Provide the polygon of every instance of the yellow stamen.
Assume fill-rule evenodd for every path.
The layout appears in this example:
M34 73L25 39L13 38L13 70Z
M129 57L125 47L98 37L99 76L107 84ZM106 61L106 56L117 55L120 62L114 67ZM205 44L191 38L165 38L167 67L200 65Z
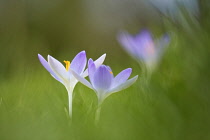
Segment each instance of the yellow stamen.
M110 70L110 74L113 74L112 70L111 72Z
M70 67L70 61L65 61L64 59L64 63L66 64L66 70L68 71Z

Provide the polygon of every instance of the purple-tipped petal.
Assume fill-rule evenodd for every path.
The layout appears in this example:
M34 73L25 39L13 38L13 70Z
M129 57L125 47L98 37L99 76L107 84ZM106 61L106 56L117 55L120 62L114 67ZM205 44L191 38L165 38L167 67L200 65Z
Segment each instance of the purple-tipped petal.
M101 65L95 72L93 79L93 83L92 84L94 88L98 91L105 91L109 90L110 86L111 88L112 79L113 81L113 76L105 65Z
M96 67L92 59L89 59L88 64L88 70L89 78L91 82L92 84L93 82L93 77L96 70Z
M87 60L85 51L83 51L79 53L75 56L70 65L70 68L79 74L80 74L84 71L86 64L86 62Z
M61 82L61 81L52 70L49 65L47 61L39 54L38 53L38 57L41 63L45 68L54 78L60 82Z
M61 80L65 81L70 79L70 75L69 74L61 63L57 60L51 56L48 55L48 62L52 70L59 78L59 79L63 79Z
M96 60L94 62L97 69L104 61L106 57L106 54L104 54ZM88 69L86 69L82 75L84 77L88 76Z
M84 78L72 70L70 70L72 74L73 74L76 79L86 86L92 89L93 89L92 85Z
M136 76L119 85L117 87L113 88L108 91L107 96L108 96L112 93L114 93L120 91L129 87L130 86L137 80L138 76L137 74Z
M128 68L122 71L115 77L113 81L112 88L114 88L123 83L129 78L132 71L132 69L130 68Z

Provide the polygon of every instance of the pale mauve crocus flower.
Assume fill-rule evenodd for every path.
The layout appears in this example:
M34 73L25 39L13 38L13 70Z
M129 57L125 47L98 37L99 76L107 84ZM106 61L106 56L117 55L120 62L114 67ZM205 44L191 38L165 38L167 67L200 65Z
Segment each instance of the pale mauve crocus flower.
M66 66L65 68L64 65L54 58L52 56L48 55L48 61L47 61L39 54L38 53L38 57L41 63L50 74L57 80L63 84L66 88L68 92L69 110L69 114L71 118L72 114L72 96L75 85L78 83L78 80L72 75L71 70L75 71L75 73L76 73L82 77L86 77L88 75L88 71L87 69L85 70L87 60L85 51L81 51L81 52L77 54L74 58L70 64L70 61L65 61L63 62L67 65ZM102 64L105 59L106 55L107 54L104 54L95 61L94 64L98 67Z
M128 80L132 71L131 67L121 71L115 78L111 70L111 68L105 65L102 65L97 68L97 67L91 58L90 60L89 58L88 65L88 70L90 82L73 70L72 69L72 74L83 84L91 89L93 89L95 92L98 98L98 108L96 114L96 121L98 121L100 112L101 105L106 98L112 94L116 92L120 91L129 87L130 86L137 80L138 76L138 75Z
M118 38L117 38L119 42L125 51L126 51L136 60L141 64L144 63L146 66L147 70L151 71L155 68L161 57L164 51L165 46L167 46L169 42L169 37L166 35L165 35L159 39L155 40L153 38L151 34L148 30L142 30L140 33L134 36L126 32L122 32L118 34Z

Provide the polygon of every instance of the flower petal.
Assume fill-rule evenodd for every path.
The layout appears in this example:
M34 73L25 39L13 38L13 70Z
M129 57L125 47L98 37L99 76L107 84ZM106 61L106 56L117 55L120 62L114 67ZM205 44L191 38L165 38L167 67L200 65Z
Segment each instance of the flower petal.
M95 59L94 63L97 69L100 65L102 65L106 57L106 54L104 54L96 60Z
M112 88L114 88L123 83L129 78L132 71L132 69L130 68L128 68L124 70L119 73L114 79L112 84Z
M96 60L94 62L96 66L97 69L104 61L106 57L106 54L104 54ZM88 76L88 69L86 69L82 75L84 77Z
M91 82L92 84L93 82L93 77L96 70L96 67L92 59L90 58L88 62L88 70L89 78Z
M138 57L137 51L135 47L133 46L135 46L135 42L133 42L133 37L131 36L126 32L121 32L117 37L117 39L124 49L133 57Z
M74 71L72 70L70 70L74 77L83 84L88 87L92 89L93 89L92 85L89 83L91 82L89 82L84 78Z
M66 82L66 81L70 79L70 75L69 74L64 67L59 61L52 57L53 56L48 55L48 62L52 70L59 78L60 79L61 79Z
M144 29L145 30L141 30L141 32L135 36L132 36L127 33L122 33L118 40L123 45L124 49L130 53L134 58L137 58L141 60L146 60L152 58L155 53L156 52L152 36L148 30Z
M57 77L59 76L55 76L57 75L53 72L48 63L42 56L43 55L38 54L38 57L41 63L45 68L54 78L60 82L63 82Z
M117 87L113 88L109 91L107 93L106 97L113 93L114 93L127 88L130 86L137 80L138 76L137 74L136 76L119 85Z
M113 76L105 65L101 65L95 72L93 79L93 83L92 84L95 89L99 92L105 91L109 90L109 89L111 86L111 84L113 80Z
M156 50L154 42L152 36L148 30L145 29L140 32L140 33L136 35L134 39L135 45L138 55L138 57L142 59L147 61L147 59L153 58L156 53Z
M79 53L75 56L70 65L70 68L79 74L80 74L84 71L86 64L86 62L87 60L85 51L83 51Z
M146 29L142 29L144 30L141 30L139 34L137 34L134 38L136 42L143 43L146 41L153 41L151 33Z
M166 34L164 35L159 39L155 40L155 45L157 49L157 53L160 54L163 52L164 52L165 47L168 46L169 42L170 42L170 38L169 35Z
M112 70L110 66L107 66L107 68L111 74L113 74Z
M170 39L168 35L166 35L162 36L160 39L157 39L154 41L155 45L155 52L152 56L148 57L147 61L145 61L150 68L155 67L156 64L158 64L166 49L170 41Z

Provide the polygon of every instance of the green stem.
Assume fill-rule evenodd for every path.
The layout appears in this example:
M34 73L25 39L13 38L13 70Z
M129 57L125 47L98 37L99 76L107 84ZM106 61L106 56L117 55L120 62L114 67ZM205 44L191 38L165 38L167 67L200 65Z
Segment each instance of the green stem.
M100 106L99 104L96 110L95 117L95 124L97 125L100 119L101 108L101 104Z

